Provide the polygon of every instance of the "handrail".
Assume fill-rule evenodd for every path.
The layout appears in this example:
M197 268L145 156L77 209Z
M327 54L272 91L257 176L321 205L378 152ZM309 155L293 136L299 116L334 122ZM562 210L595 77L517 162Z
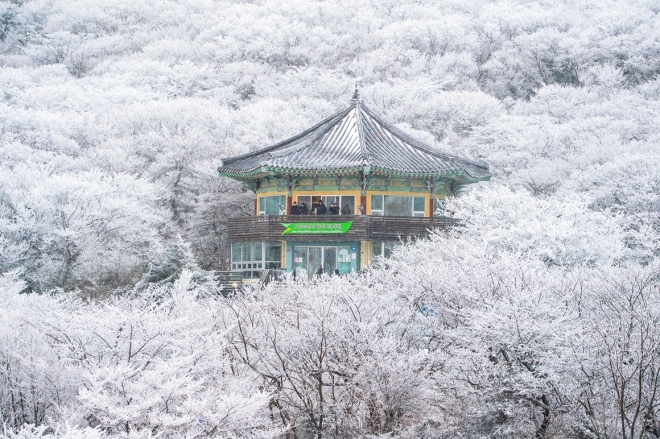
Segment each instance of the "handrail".
M455 224L460 221L452 217L421 217L399 216L367 215L320 215L308 214L306 215L264 215L237 217L230 218L227 220L234 221L257 220L258 221L290 221L288 222L298 221L302 222L317 221L326 222L335 221L339 222L355 220L366 220L370 219L379 220L395 220L418 222L443 222Z
M363 215L262 215L260 216L230 218L227 223L228 231L228 241L233 242L268 240L280 240L284 229L281 223L310 222L342 222L353 221L351 228L344 234L333 235L327 234L314 235L310 234L298 235L287 235L285 240L333 240L393 240L409 236L427 236L430 229L452 227L460 223L455 218L439 217L434 218L424 217L403 217Z

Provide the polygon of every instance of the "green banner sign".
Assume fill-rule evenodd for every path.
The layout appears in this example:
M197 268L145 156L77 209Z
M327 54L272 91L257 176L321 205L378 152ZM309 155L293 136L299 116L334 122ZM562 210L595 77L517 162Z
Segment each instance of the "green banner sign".
M353 221L347 222L305 222L285 223L281 223L285 228L281 235L296 234L344 234L351 228Z

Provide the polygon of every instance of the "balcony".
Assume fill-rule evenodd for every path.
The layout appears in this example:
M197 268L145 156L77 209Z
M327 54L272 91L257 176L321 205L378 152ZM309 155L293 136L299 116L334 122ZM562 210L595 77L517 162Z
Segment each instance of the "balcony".
M437 218L376 216L371 215L353 216L342 215L338 216L292 215L270 215L249 217L229 218L227 225L229 242L264 241L276 241L280 240L297 241L393 241L410 236L427 236L430 229L455 227L459 222L452 218L441 217ZM353 221L351 228L344 234L293 234L281 235L285 228L281 223L312 222L316 223L333 222L346 222Z

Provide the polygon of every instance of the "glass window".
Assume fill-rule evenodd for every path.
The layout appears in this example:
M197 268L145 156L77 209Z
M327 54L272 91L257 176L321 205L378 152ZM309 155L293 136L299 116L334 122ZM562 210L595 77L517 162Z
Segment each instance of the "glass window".
M383 242L373 242L372 245L372 257L377 257L382 256L383 252Z
M308 214L310 214L312 210L312 197L310 196L298 196L297 198L299 208L304 202L308 209Z
M416 196L415 198L414 196L413 212L413 216L419 216L420 212L422 217L423 215L424 217L425 209L425 197L420 197Z
M384 246L383 253L385 258L390 258L392 251L397 247L401 245L401 241L395 241L391 242L384 242L383 248Z
M277 269L281 268L281 242L253 242L251 243L232 243L232 262L231 266L232 270L259 269L257 270L268 269ZM258 277L259 271L244 271L245 276L254 276Z
M232 262L241 262L242 260L242 245L239 243L232 243Z
M243 243L242 246L242 260L245 261L251 261L252 259L251 252L252 254L252 244L250 243Z
M262 242L255 242L252 247L253 249L251 261L261 261L262 259Z
M372 195L371 200L371 214L374 215L378 215L382 216L383 214L383 195Z
M372 210L383 210L383 196L381 195L372 195L371 206Z
M281 242L265 242L265 261L269 261L280 262L281 260Z
M413 217L425 217L425 212L426 197L413 196L378 195L372 195L371 200L371 214L376 215Z
M341 196L339 207L340 207L340 215L355 215L355 196Z
M277 196L267 196L259 198L259 215L283 215L285 211L286 207L286 196L282 195Z
M313 196L297 196L297 202L299 206L306 202L310 215L318 205L321 199L324 203L328 210L332 204L336 202L339 208L339 215L355 215L356 211L355 200L355 196L318 195ZM327 215L331 212L327 211Z
M404 216L408 217L412 216L412 209L413 197L407 196L398 196L384 195L384 215L389 216Z

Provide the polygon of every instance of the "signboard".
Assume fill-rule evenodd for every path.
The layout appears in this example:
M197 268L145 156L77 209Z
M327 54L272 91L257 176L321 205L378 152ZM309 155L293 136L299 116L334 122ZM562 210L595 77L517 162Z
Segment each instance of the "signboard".
M281 223L285 228L281 235L296 234L344 234L351 228L353 221L346 222L305 222L285 223Z

